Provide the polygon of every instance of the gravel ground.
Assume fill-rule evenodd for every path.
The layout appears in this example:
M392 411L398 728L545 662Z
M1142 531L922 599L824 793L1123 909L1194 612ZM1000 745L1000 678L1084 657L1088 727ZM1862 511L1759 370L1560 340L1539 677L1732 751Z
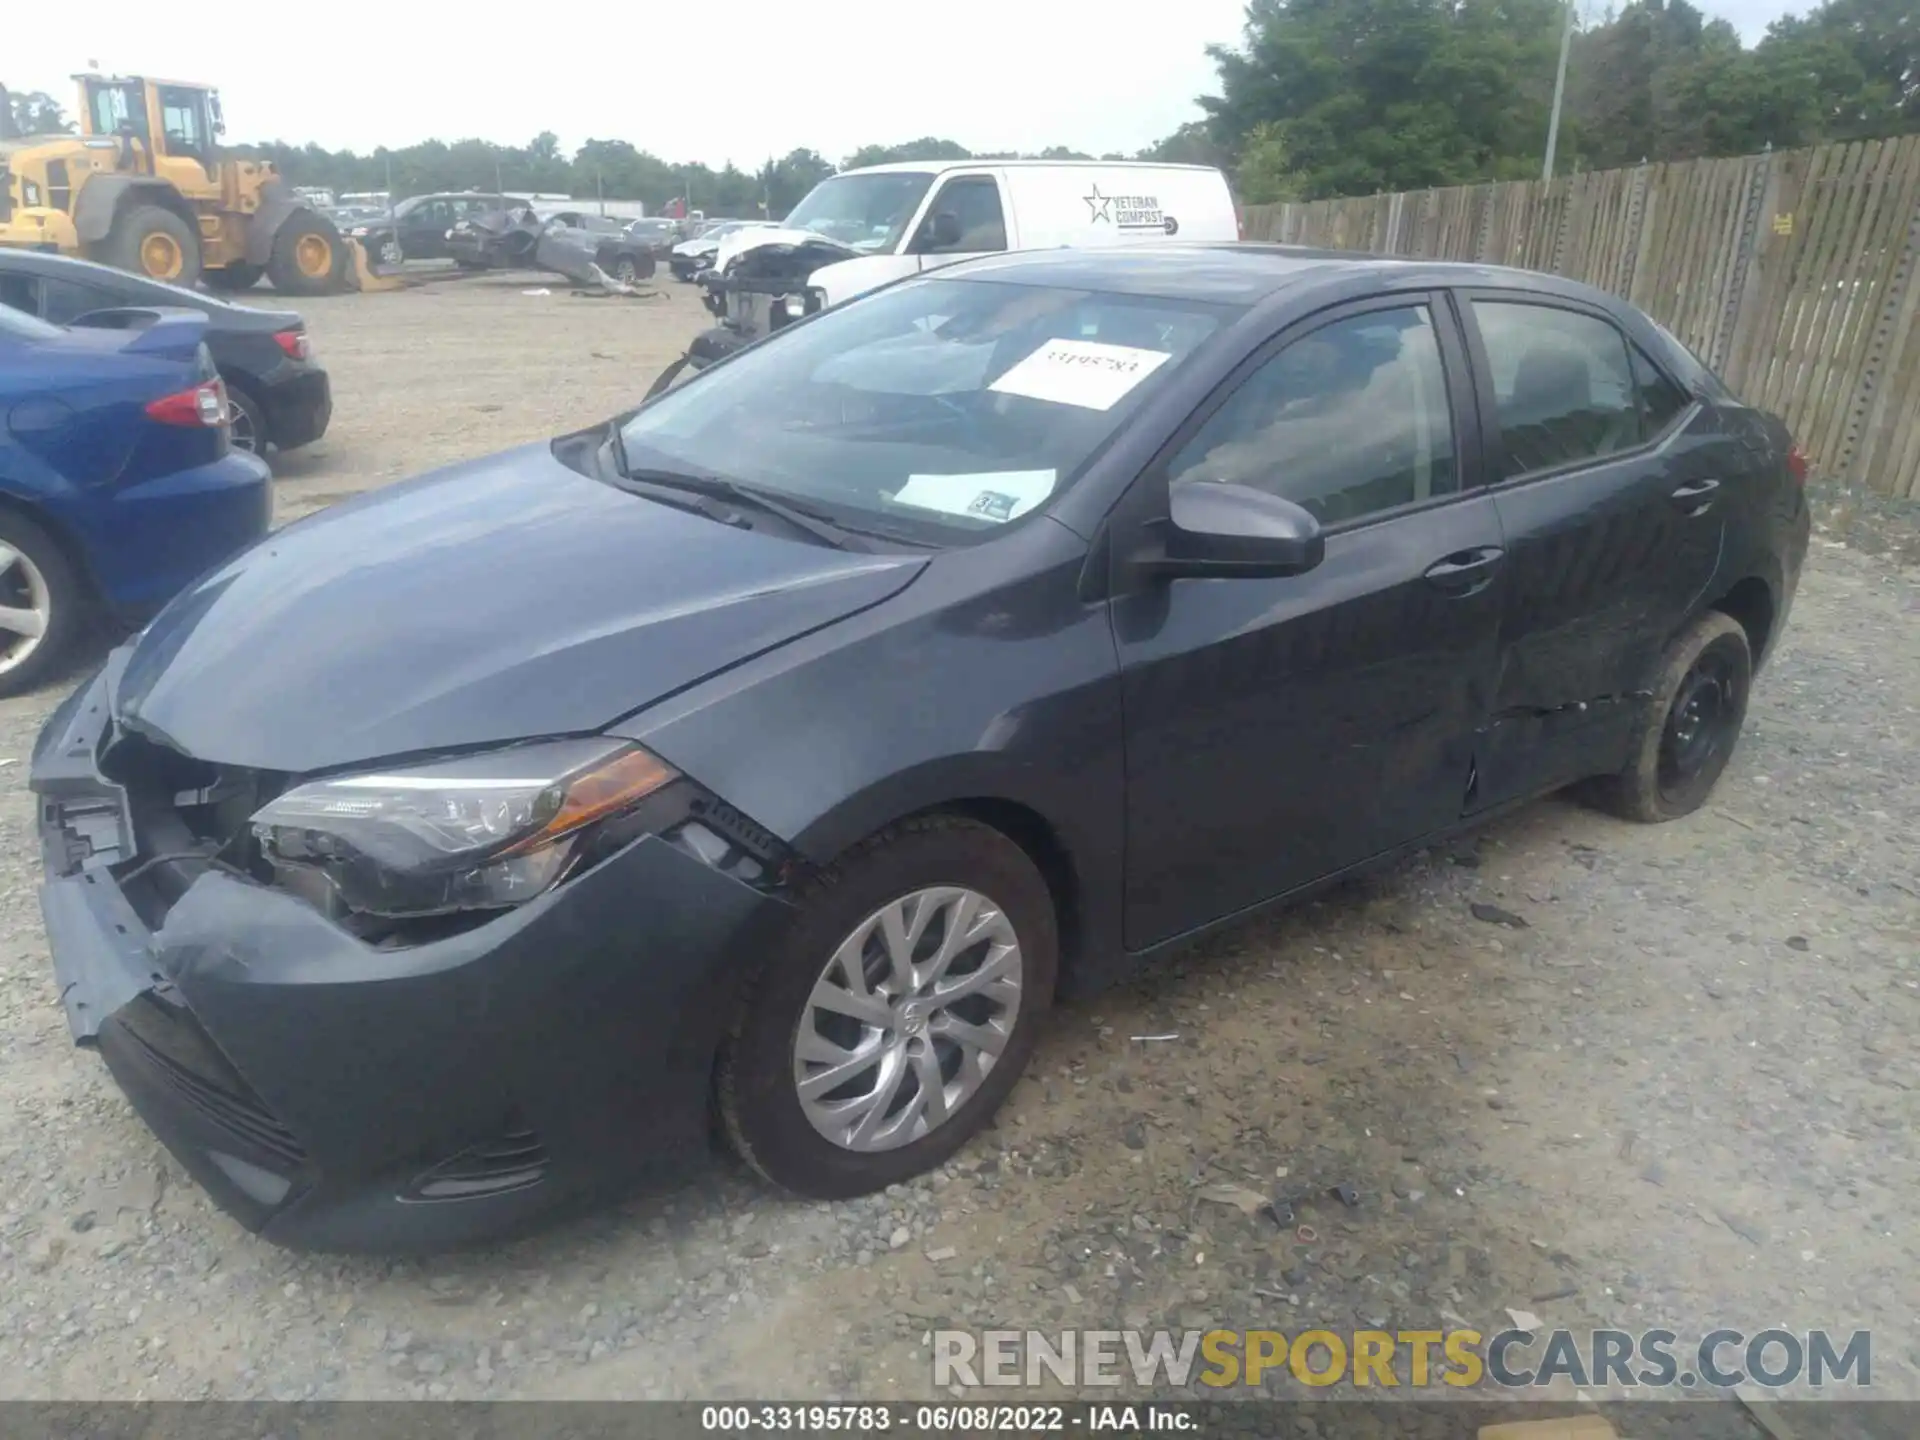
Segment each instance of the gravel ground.
M1920 1227L1913 1224L1920 953L1920 573L1818 538L1785 644L1758 688L1743 745L1710 810L1667 828L1633 828L1556 799L1308 907L1227 933L1134 985L1064 1009L995 1128L923 1183L852 1204L808 1205L770 1197L725 1161L602 1216L492 1251L403 1263L296 1256L257 1241L216 1212L136 1120L94 1056L72 1048L54 996L34 892L37 866L25 757L58 688L0 703L0 1258L0 1398L917 1396L930 1388L925 1332L944 1326L1503 1327L1508 1306L1572 1328L1871 1328L1876 1393L1920 1398ZM684 286L650 301L584 300L546 282L501 276L306 304L338 401L331 434L278 464L288 516L412 471L602 418L633 401L703 319ZM1294 1202L1292 1226L1199 1199L1201 1185L1245 1183Z

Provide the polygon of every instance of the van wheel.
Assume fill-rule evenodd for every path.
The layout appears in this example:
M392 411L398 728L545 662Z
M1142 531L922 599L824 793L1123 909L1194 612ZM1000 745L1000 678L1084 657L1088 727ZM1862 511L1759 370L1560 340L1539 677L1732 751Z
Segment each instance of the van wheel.
M195 285L202 273L202 255L199 237L188 223L169 210L157 205L134 206L117 217L106 240L99 248L99 258L106 264L156 280L189 288Z
M77 576L60 547L41 527L17 513L0 512L0 695L13 695L32 688L56 670L86 625L84 594Z
M716 1091L720 1116L731 1145L764 1179L800 1195L833 1200L877 1191L938 1166L988 1122L1021 1076L1050 1003L1057 965L1056 917L1047 885L1022 849L988 826L955 817L930 817L902 823L865 841L804 887L782 940L751 980L721 1057Z
M1703 806L1731 759L1743 725L1752 681L1752 656L1746 632L1734 618L1717 611L1701 615L1669 646L1652 699L1635 732L1629 764L1621 773L1594 781L1589 792L1597 805L1625 818L1646 824L1681 818Z
M274 236L266 271L275 289L281 293L306 296L333 293L341 288L346 262L346 248L334 225L312 212L298 212L286 219Z

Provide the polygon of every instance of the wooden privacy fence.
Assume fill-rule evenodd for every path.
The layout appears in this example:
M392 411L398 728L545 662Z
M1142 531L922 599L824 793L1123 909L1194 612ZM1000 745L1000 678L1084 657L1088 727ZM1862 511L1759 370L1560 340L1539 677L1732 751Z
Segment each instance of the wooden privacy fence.
M1422 258L1483 261L1558 273L1624 296L1672 330L1748 401L1783 416L1822 476L1897 496L1920 497L1920 136L1719 160L1679 162L1537 180L1248 208L1247 238Z

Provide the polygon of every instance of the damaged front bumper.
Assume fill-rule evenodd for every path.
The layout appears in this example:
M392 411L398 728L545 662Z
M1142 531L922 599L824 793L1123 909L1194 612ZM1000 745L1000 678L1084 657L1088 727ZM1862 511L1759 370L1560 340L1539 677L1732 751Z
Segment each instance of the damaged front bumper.
M436 1250L513 1232L704 1148L711 1067L737 965L785 906L668 840L650 835L527 905L445 938L391 949L364 942L295 897L186 853L167 828L171 805L115 757L112 695L126 650L55 712L36 747L32 768L45 870L41 899L60 997L76 1042L97 1047L134 1108L219 1205L266 1238L300 1248L379 1252Z

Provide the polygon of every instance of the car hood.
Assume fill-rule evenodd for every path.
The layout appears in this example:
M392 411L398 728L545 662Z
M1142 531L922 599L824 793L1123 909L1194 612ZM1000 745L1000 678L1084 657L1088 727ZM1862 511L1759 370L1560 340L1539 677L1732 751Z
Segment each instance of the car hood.
M714 267L723 271L732 261L751 251L775 244L792 245L814 244L839 247L850 257L857 252L813 231L776 226L769 226L739 232L723 238L716 247Z
M116 717L130 730L217 763L299 773L420 752L595 730L714 673L886 599L906 586L926 563L921 556L860 554L730 526L617 490L564 466L544 443L467 463L349 501L289 526L199 582L165 609L136 641L114 697Z

